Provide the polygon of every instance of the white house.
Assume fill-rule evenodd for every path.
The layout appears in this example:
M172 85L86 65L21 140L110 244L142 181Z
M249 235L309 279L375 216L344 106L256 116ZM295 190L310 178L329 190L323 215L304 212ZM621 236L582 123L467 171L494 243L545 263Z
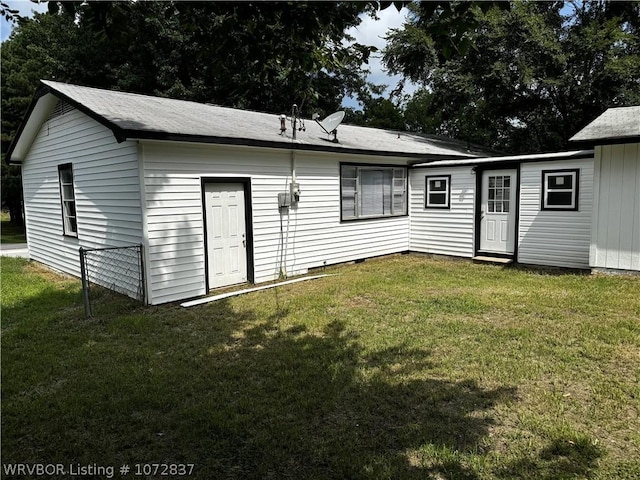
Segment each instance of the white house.
M137 244L143 245L147 303L157 304L203 295L213 288L247 282L257 283L307 272L310 268L393 253L415 251L474 257L482 255L507 257L522 263L590 268L589 257L593 204L593 154L591 150L532 156L491 158L484 151L447 138L340 125L336 140L313 121L295 124L276 115L43 81L8 152L10 161L22 165L26 223L30 258L71 274L79 275L79 248L116 247ZM638 186L631 194L638 203Z
M469 158L483 154L469 149L467 144L440 137L409 134L345 125L338 127L338 144L311 120L294 137L290 121L284 121L285 131L281 131L280 116L195 103L44 81L9 152L11 162L22 164L26 223L30 258L77 276L79 272L78 248L115 247L139 243L144 246L147 301L152 305L205 294L212 288L244 282L262 282L283 276L305 273L309 268L409 250L408 168L411 162L447 158Z

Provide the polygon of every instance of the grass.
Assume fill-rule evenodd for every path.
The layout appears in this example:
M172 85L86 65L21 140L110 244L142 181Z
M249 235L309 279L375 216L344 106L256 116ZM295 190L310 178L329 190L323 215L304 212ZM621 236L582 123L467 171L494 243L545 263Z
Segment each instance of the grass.
M141 463L195 463L192 478L451 479L587 479L640 478L640 278L548 273L410 256L396 256L328 269L337 276L247 295L187 310L174 305L144 308L112 298L95 307L96 318L84 321L79 283L18 259L2 258L2 462L115 465Z
M17 226L11 223L9 215L7 212L0 212L0 243L4 244L9 243L26 243L26 236L24 226Z

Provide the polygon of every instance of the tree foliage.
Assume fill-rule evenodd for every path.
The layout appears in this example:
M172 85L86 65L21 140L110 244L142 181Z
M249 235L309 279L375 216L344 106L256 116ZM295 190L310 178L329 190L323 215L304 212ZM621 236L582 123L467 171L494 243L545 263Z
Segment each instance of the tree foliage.
M3 3L2 16L17 23L13 33L2 45L2 153L6 152L40 79L45 79L264 111L279 112L289 111L293 102L302 107L304 113L317 112L325 114L338 109L345 95L360 97L370 94L363 66L375 48L356 43L345 33L347 29L360 23L362 14L374 16L378 8L389 6L392 2L341 2L329 5L319 2L170 2L119 1L115 2L48 2L49 13L35 15L33 19L23 18ZM394 2L398 9L403 2Z
M482 8L468 4L464 14L473 18L460 33L457 50L427 27L434 16L424 17L424 10L414 7L408 23L390 35L388 48L384 51L384 62L391 73L401 73L424 88L413 96L412 103L428 98L423 116L424 126L412 122L411 129L430 131L435 127L436 132L509 152L551 151L566 148L569 137L610 106L640 104L640 65L640 2L537 2L525 1Z
M360 23L360 13L375 15L376 3L341 2L330 7L314 2L49 2L49 14L35 16L33 28L63 44L63 52L51 51L44 54L59 61L46 72L60 80L132 91L269 111L278 111L304 101L325 111L337 106L345 94L358 94L366 85L361 65L367 62L373 47L344 42L346 29ZM17 61L34 59L44 52L11 52ZM19 39L27 21L22 19L16 32L7 43L21 43ZM49 45L35 43L36 48L48 49Z

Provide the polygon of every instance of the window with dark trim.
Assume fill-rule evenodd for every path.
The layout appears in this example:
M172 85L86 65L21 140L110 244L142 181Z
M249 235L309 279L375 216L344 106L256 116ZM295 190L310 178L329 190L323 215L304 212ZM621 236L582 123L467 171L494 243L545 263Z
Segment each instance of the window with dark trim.
M62 211L63 227L63 234L69 236L77 237L77 230L76 207L74 187L72 164L65 164L58 167Z
M425 176L425 208L429 208L450 209L450 193L451 175L442 175L438 176Z
M566 169L564 170L548 170L542 171L542 193L541 210L578 210L578 201L579 169Z
M348 220L407 215L407 171L406 167L367 165L341 164L340 170L341 190L341 220Z

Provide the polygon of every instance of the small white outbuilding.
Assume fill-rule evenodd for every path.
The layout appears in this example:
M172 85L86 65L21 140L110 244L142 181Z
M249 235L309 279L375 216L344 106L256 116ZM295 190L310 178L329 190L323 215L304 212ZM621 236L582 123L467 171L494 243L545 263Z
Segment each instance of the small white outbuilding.
M591 239L589 261L589 267L598 270L631 271L640 272L640 106L610 108L574 136L571 141L595 146L594 183L593 201L594 205L591 226Z
M584 148L577 151L512 156L429 161L421 164L414 164L410 172L410 221L411 225L410 250L428 253L487 259L496 258L528 264L622 272L640 272L640 106L610 108L573 137L571 141Z
M505 262L584 269L589 269L590 226L593 202L593 150L579 150L568 152L437 161L414 165L410 173L412 197L410 215L411 229L410 250L434 254L451 255L480 259L501 259Z

